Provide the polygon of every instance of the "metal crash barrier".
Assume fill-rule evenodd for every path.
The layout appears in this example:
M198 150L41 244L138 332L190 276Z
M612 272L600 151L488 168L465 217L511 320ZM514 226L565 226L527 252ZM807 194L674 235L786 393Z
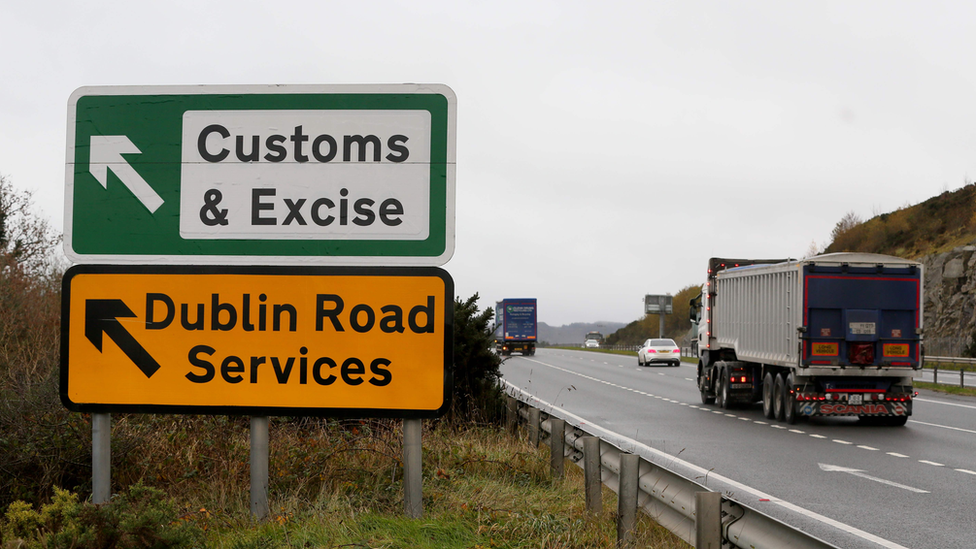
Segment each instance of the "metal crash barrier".
M763 513L748 507L725 495L718 497L712 490L669 469L666 464L656 463L643 456L639 456L636 470L637 508L676 535L695 547L717 549L725 543L744 549L840 549L835 546L794 528ZM545 433L556 456L562 447L562 454L581 467L591 459L583 459L588 437L599 438L599 479L622 499L621 484L627 484L625 457L634 455L621 449L625 440L595 426L582 424L576 416L559 418L552 414L553 407L502 379L502 387L513 400L509 401L510 424L520 418L528 423L530 442L538 444ZM626 527L618 523L618 536L626 536ZM562 440L551 437L554 430L563 432ZM618 521L625 520L627 510L619 510ZM587 481L587 503L591 500L590 487ZM715 508L705 506L705 501L714 501ZM561 475L561 468L557 470L554 462L554 474ZM617 541L627 541L622 537Z

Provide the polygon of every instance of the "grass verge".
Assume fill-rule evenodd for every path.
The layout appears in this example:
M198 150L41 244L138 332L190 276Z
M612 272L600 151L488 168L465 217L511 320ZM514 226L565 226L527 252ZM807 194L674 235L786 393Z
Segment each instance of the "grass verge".
M515 437L496 427L450 426L443 422L426 422L423 438L423 518L410 520L403 513L402 431L398 420L309 421L296 418L272 418L270 437L270 514L265 521L254 520L249 509L247 418L123 416L113 426L113 454L113 497L110 505L97 507L79 502L76 494L56 490L55 502L36 511L26 502L15 502L0 517L0 547L59 547L81 549L109 546L97 540L126 540L111 545L120 549L154 546L207 547L218 549L332 548L439 549L536 548L559 549L616 548L616 495L604 486L602 512L592 517L586 512L582 469L567 462L565 479L551 479L547 447L534 448L522 437ZM688 545L645 515L638 514L635 546L665 549L687 549ZM165 541L175 536L183 540L177 546Z
M958 385L944 384L940 383L938 384L926 382L914 381L913 386L917 389L924 389L946 394L950 394L976 397L976 388L966 387L961 387Z
M208 531L209 546L228 549L298 547L417 548L571 548L614 547L616 543L616 495L604 487L604 512L594 518L586 515L582 470L568 464L565 480L550 479L548 452L544 447L537 450L495 428L450 429L441 427L424 430L424 517L415 521L402 515L402 468L398 468L399 459L390 455L392 469L379 474L388 477L355 488L343 482L310 498L272 493L272 517L261 525L250 520L243 508L213 511L203 518ZM645 515L641 517L637 529L638 546L669 549L689 546ZM359 441L357 452L386 454L398 441L399 432L392 430Z

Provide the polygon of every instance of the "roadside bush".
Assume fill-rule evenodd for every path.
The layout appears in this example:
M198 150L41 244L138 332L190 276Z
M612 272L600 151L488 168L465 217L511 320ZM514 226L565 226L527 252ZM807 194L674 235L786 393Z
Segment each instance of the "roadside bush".
M456 298L454 308L454 371L453 400L449 419L459 421L469 421L492 422L500 421L504 404L503 395L498 385L500 360L498 356L493 352L494 342L490 325L493 314L491 307L479 312L477 303L480 296L476 293L463 302L460 297Z
M79 504L77 494L55 487L53 500L36 511L31 505L22 501L11 503L0 523L0 544L4 547L22 547L26 549L124 549L197 547L201 545L204 538L203 531L194 523L181 520L177 507L159 490L137 483L105 505Z
M90 429L82 416L68 413L60 403L58 395L59 335L60 331L60 280L62 269L57 258L57 247L61 239L32 208L32 198L29 192L15 190L9 180L0 175L0 509L18 498L36 504L50 495L52 486L80 487L90 475Z

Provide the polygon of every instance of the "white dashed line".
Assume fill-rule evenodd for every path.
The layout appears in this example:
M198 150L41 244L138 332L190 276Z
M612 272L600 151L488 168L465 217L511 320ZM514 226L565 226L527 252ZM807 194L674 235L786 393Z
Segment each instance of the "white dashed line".
M800 434L804 434L805 432L801 430L795 429L790 429L789 432L794 433Z
M723 414L727 417L736 418L737 416L733 414Z
M871 451L877 451L880 449L864 445L858 445L857 448L863 449Z
M839 444L848 445L853 445L853 443L852 442L836 439L835 439L832 441Z
M892 452L886 452L886 454L894 457L903 458L909 458L910 456L898 453Z
M786 430L787 428L782 426L773 424L774 425L769 425L772 427L777 429Z
M768 422L760 421L756 420L755 423L761 425L768 425Z
M810 434L811 437L819 439L826 439L827 437L823 435L815 434Z
M976 475L976 471L973 471L965 469L955 469L955 471L964 473L972 475Z
M920 464L921 463L926 464L938 467L944 467L945 465L943 464L927 460L918 460Z

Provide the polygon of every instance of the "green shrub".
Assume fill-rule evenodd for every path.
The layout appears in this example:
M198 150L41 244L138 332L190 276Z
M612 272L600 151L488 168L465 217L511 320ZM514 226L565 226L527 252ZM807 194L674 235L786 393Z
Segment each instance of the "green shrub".
M454 369L453 400L450 415L452 419L463 421L499 421L503 403L502 394L498 386L500 360L496 354L492 352L494 341L489 324L494 314L490 307L479 313L477 302L480 296L476 293L465 301L456 298L454 309Z
M78 502L78 495L56 487L52 502L35 511L31 505L21 501L11 503L0 523L0 542L2 547L22 547L26 549L133 549L197 547L202 545L204 538L203 531L193 523L181 520L176 506L171 500L165 499L162 491L136 483L126 492L115 497L110 503L102 505L83 504Z

